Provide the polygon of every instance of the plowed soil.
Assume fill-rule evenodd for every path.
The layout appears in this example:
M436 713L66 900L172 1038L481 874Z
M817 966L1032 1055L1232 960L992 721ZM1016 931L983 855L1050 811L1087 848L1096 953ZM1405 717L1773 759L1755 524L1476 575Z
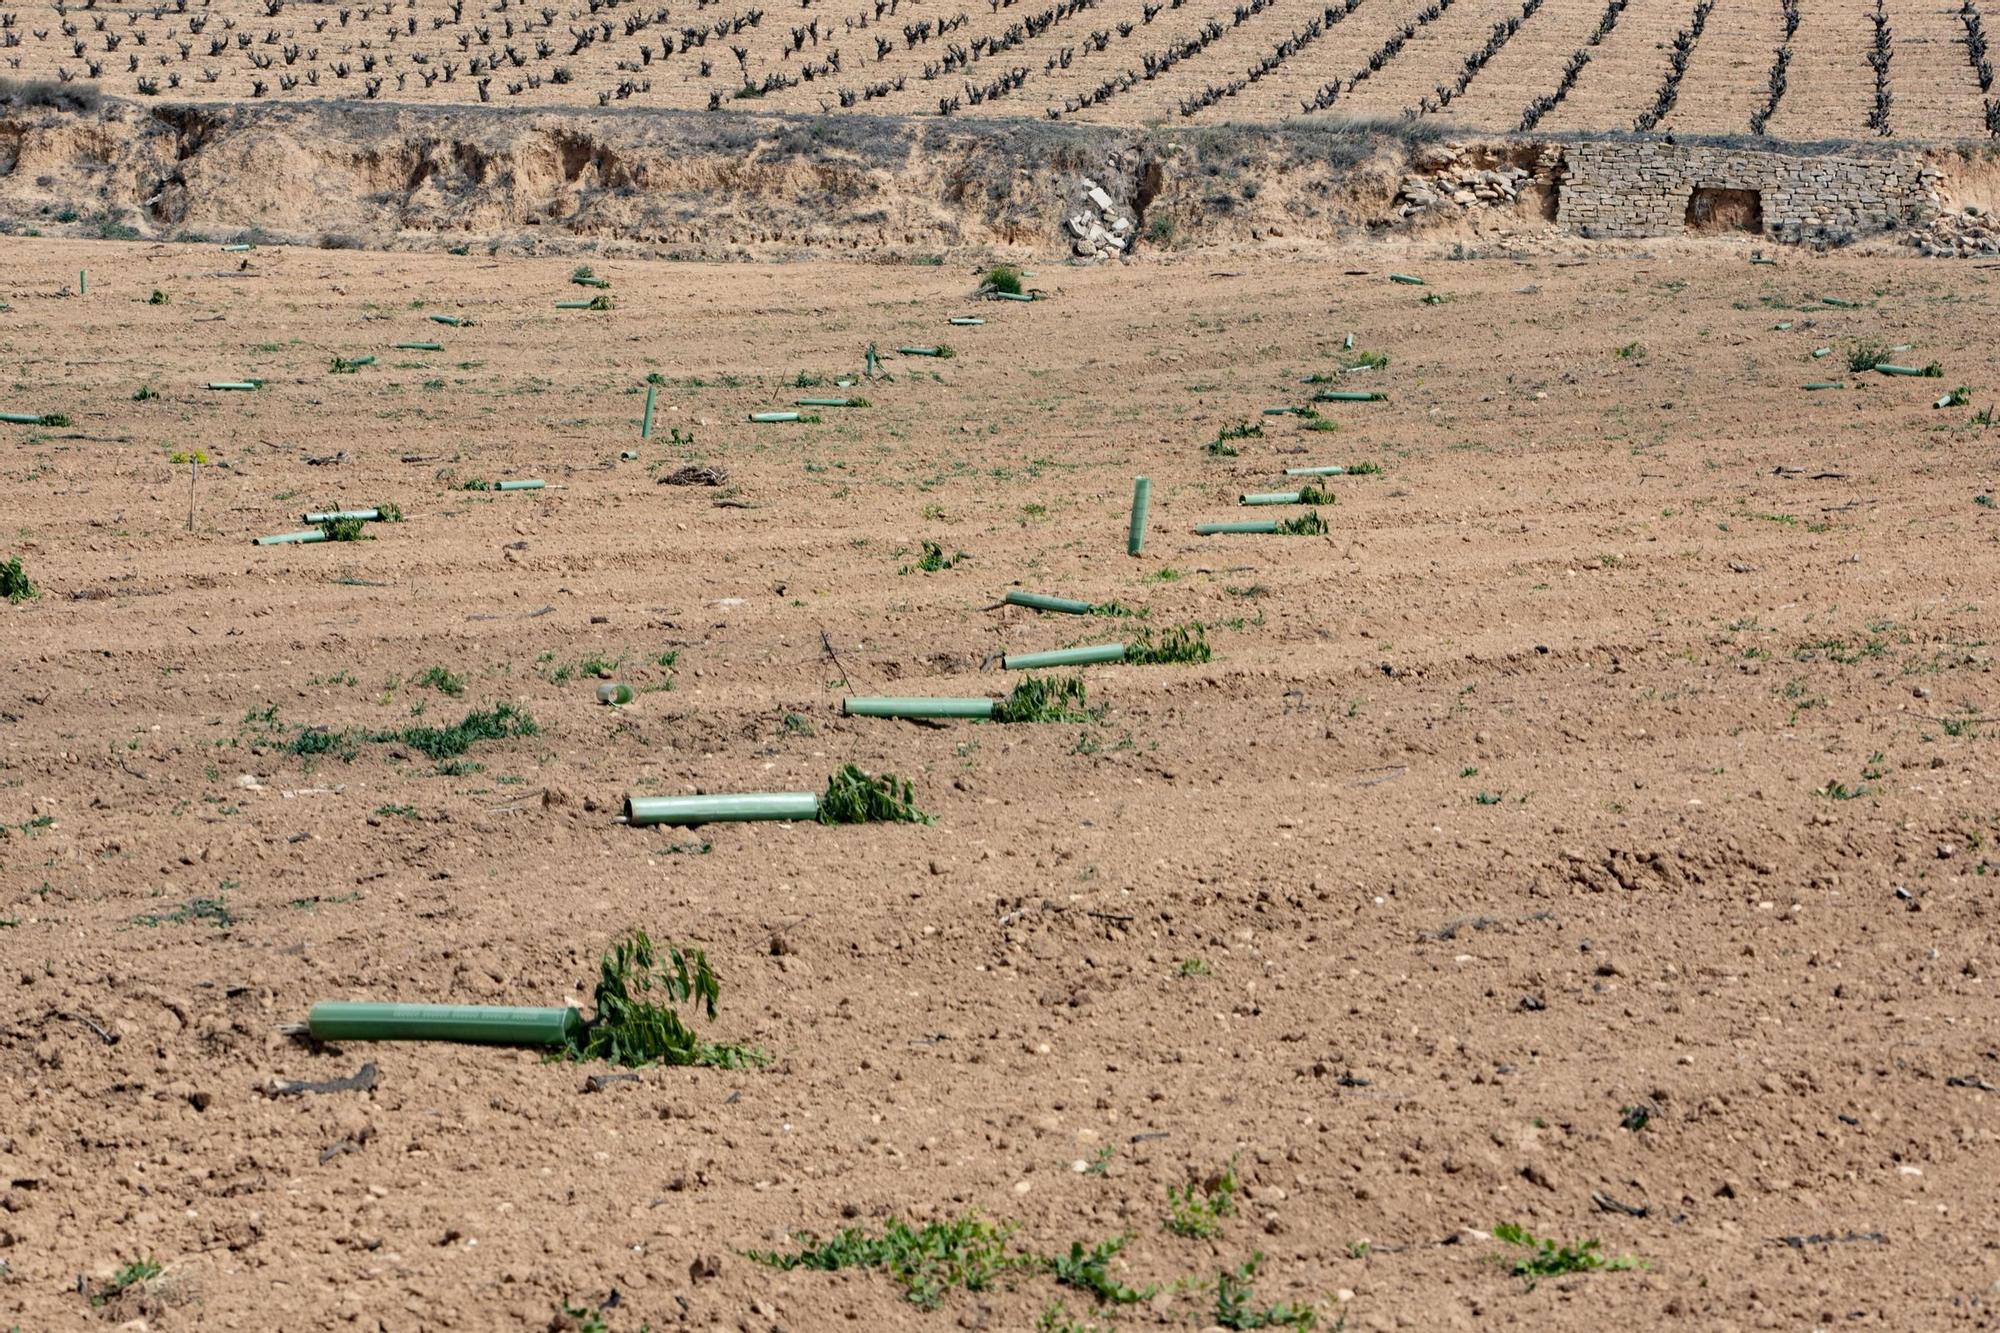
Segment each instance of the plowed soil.
M1996 1315L1995 763L1995 438L1969 421L1999 385L1989 273L1902 259L1786 257L1767 267L1728 247L1579 248L1570 258L1447 262L1434 250L1186 257L1033 277L1046 302L982 303L956 268L600 263L614 309L562 312L570 263L10 240L0 255L7 408L69 421L3 428L4 536L40 595L0 610L0 980L0 1324L41 1329L1032 1328L1048 1307L1125 1329L1211 1325L1216 1275L1262 1252L1257 1301L1312 1304L1326 1329L1992 1328ZM651 1069L591 1091L606 1067L470 1045L311 1046L283 1031L326 998L588 1006L599 951L629 926L707 949L723 993L707 1035L769 1052L761 1070ZM975 1212L1042 1255L1129 1234L1109 1272L1153 1297L1117 1311L1033 1273L919 1311L882 1272L778 1272L743 1255L813 1233ZM1198 620L1215 650L1209 664L1087 668L1093 723L927 725L841 717L843 694L1002 694L989 654L1107 641ZM623 794L819 789L843 763L907 776L934 825L621 827ZM1381 474L1334 478L1324 537L1193 536L1295 465L1368 463ZM378 733L450 722L509 701L539 727L441 760ZM1638 1265L1527 1282L1507 1272L1501 1222ZM352 543L255 548L309 508L389 502L406 515ZM1236 1164L1242 1191L1212 1240L1170 1234L1168 1191ZM748 424L861 364L874 341L889 373L818 424ZM991 607L1010 586L1117 604L1138 615L1080 620ZM1388 402L1323 404L1325 431L1261 409L1306 403L1310 373L1388 392ZM1863 340L1942 366L1942 380L1846 373ZM1133 475L1154 490L1145 554L1123 551ZM373 1064L372 1090L278 1094ZM640 691L624 709L595 702L598 669ZM727 470L717 486L659 484L686 463ZM646 375L662 380L653 439L637 432ZM294 753L302 728L341 733L321 754ZM163 1271L112 1292L116 1271L143 1258ZM526 476L540 492L463 490Z

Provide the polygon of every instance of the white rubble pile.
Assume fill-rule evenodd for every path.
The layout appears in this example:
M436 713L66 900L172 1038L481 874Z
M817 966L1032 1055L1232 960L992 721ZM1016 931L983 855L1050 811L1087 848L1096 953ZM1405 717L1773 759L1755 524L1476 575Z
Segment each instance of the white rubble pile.
M1398 194L1399 213L1404 218L1446 208L1466 209L1495 206L1512 206L1517 200L1520 189L1532 174L1526 169L1518 167L1482 168L1451 162L1430 175L1412 173L1403 177Z
M1906 238L1921 254L1930 257L1988 256L2000 253L2000 223L1982 209L1969 205L1961 212L1941 212L1924 227L1913 230Z
M1073 252L1080 263L1095 263L1117 257L1127 252L1132 238L1133 221L1119 210L1113 198L1094 180L1083 178L1081 184L1093 209L1081 210L1068 218L1067 225L1073 239Z

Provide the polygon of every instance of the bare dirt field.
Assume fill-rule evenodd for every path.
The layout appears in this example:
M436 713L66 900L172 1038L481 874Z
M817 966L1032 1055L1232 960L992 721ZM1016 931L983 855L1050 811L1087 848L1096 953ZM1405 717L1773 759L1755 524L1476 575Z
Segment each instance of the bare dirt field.
M1994 1024L1996 451L1974 416L1999 386L1991 273L1897 258L1787 256L1765 267L1728 244L1577 247L1572 258L1444 260L1436 247L1173 257L1117 270L1041 270L1045 302L975 302L966 268L599 262L614 309L564 311L571 262L10 239L0 253L6 409L68 420L0 427L0 563L17 556L39 595L0 609L0 1328L1192 1328L1511 1329L1992 1328L2000 1315ZM768 1052L763 1068L638 1070L460 1045L307 1045L281 1031L330 999L589 1005L600 952L630 926L706 948L722 992L704 1035ZM988 655L1123 638L1202 624L1211 663L1086 668L1091 722L935 725L841 717L843 694L1004 694ZM1014 1225L1008 1253L1059 1256L1129 1237L1092 1276L1028 1263L922 1311L886 1271L781 1271L746 1256L840 1230L973 1216ZM907 777L933 825L620 827L624 795L818 789L847 762ZM1298 465L1366 463L1380 474L1331 478L1326 536L1193 536ZM350 543L255 548L312 508L390 502L406 516ZM1527 1281L1500 1224L1636 1264ZM889 375L817 423L749 424L858 371L873 341ZM1081 619L990 607L1011 587L1118 604L1133 615ZM534 720L453 754L429 731L506 702ZM1389 396L1293 416L1315 373ZM1941 362L1942 380L1847 372L1860 342L1917 366ZM1154 484L1146 553L1125 555L1127 501L1135 473ZM372 1089L281 1093L370 1067ZM596 703L599 670L639 691L623 709ZM646 376L660 377L653 439L637 438ZM686 464L727 471L715 485L661 484ZM524 494L463 489L519 476L549 483ZM1251 1299L1227 1276L1261 1252ZM948 361L892 351L945 341Z

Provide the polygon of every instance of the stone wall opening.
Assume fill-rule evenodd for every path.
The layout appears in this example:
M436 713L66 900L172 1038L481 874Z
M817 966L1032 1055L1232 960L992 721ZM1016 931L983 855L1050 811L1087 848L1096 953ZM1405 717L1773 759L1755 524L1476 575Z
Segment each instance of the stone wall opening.
M1708 234L1731 232L1762 234L1764 230L1761 190L1712 187L1697 187L1690 192L1685 218L1686 229L1691 233Z

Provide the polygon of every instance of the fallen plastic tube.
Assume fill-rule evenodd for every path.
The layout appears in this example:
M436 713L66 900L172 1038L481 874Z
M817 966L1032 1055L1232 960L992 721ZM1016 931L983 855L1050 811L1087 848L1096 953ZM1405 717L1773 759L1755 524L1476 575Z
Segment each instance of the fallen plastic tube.
M381 517L379 509L372 508L313 512L302 513L302 521L312 524L318 524L341 520L378 521Z
M1248 506L1265 505L1287 505L1300 503L1301 491L1284 491L1282 492L1244 493L1239 496L1239 504Z
M1811 382L1802 386L1806 392L1843 389L1845 385L1838 382Z
M547 1047L567 1045L581 1034L584 1020L573 1007L532 1007L352 1002L321 1002L313 1004L308 1016L308 1032L316 1040L443 1041Z
M1852 309L1859 308L1860 303L1832 297L1821 297L1822 304L1832 307L1846 309Z
M690 826L717 822L810 821L818 818L820 797L812 791L671 797L626 797L623 816L628 824L639 826L663 824Z
M641 441L650 439L656 400L656 387L649 385L646 391L644 407L640 431Z
M226 244L221 247L222 252L229 253L233 253L246 252L252 249L252 245L245 243L238 243L234 244Z
M43 414L10 412L0 413L0 423L23 425L39 425Z
M902 355L926 357L938 357L942 355L942 349L934 346L905 346L895 349Z
M1348 469L1343 465L1329 465L1292 468L1285 469L1285 475L1303 477L1347 475Z
M1042 611L1084 615L1092 614L1096 608L1089 602L1018 590L1008 590L1002 599L1005 603Z
M902 718L954 718L991 719L995 708L995 701L989 698L856 697L843 699L842 710L844 716Z
M1024 293L995 292L991 294L995 299L1018 302L1032 302L1039 298L1031 294Z
M471 322L461 316L441 314L431 314L427 318L433 322L453 327L465 327Z
M1135 477L1128 540L1128 555L1136 557L1142 553L1150 501L1150 478L1146 476Z
M1239 534L1274 534L1280 531L1280 522L1275 520L1219 522L1198 524L1194 530L1197 535Z
M1935 401L1933 405L1934 409L1943 409L1948 408L1954 405L1954 395L1949 392Z
M1425 280L1418 276L1396 273L1392 273L1389 277L1390 282L1406 285L1425 285Z
M443 351L442 344L434 342L416 341L398 342L392 346L396 350L429 351Z
M566 300L554 302L555 308L560 309L590 309L595 302L596 298L581 300Z
M1886 363L1880 363L1873 367L1878 373L1888 376L1923 377L1925 373L1923 368L1898 365Z
M1307 409L1291 406L1279 406L1262 408L1262 415L1303 415Z
M630 703L635 696L630 686L622 683L608 683L600 683L596 689L596 698L601 705L621 706Z
M864 405L854 399L846 397L803 397L795 399L795 406L804 407L816 407L841 408L854 407Z
M497 491L522 491L543 489L546 485L545 481L538 479L517 479L496 482L493 489Z
M1023 654L1010 654L1003 656L1002 667L1008 670L1017 670L1086 665L1122 661L1127 648L1122 642Z
M1828 347L1822 347L1812 351L1810 355L1814 359L1820 359L1830 354L1832 348Z
M1778 262L1774 259L1766 257L1752 257L1749 262L1753 265L1774 265Z
M344 359L347 365L353 367L369 366L377 363L377 357L371 354L358 357Z
M254 539L254 544L261 546L270 546L290 544L308 544L327 541L329 536L321 527L307 530L261 536Z
M246 381L224 381L208 382L206 386L209 390L218 391L254 391L260 389L263 383L260 379Z
M1377 390L1322 390L1314 394L1314 401L1323 402L1363 402L1388 401L1387 392Z
M959 316L961 317L951 317L947 320L950 325L962 327L983 326L986 322L983 318L975 317Z
M799 422L802 418L802 414L795 411L772 411L766 412L751 413L749 417L750 422L764 424Z

